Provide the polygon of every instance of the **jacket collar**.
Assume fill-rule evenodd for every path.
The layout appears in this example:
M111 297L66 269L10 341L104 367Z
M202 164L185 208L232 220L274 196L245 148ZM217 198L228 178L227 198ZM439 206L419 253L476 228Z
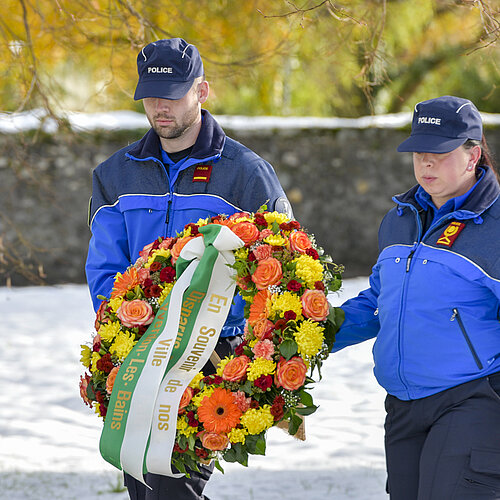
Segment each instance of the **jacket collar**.
M485 172L475 189L469 195L460 208L459 212L468 212L477 215L479 215L492 205L500 195L500 186L493 170L487 166L482 166ZM413 205L419 212L422 208L415 198L415 194L420 186L417 184L404 194L394 196L393 199L396 203L403 205Z
M202 109L202 125L196 141L191 152L190 157L202 160L206 158L215 156L220 157L225 141L226 135L220 126L208 111ZM133 158L139 160L143 160L153 158L161 160L160 150L161 146L160 139L156 132L151 128L140 141L139 141L128 151L128 155Z

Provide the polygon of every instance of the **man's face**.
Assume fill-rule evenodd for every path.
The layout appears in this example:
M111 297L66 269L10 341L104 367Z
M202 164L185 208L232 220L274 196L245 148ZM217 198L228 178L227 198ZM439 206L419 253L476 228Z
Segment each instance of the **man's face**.
M160 138L168 140L180 138L189 133L194 126L201 120L201 103L199 97L199 90L200 82L196 81L186 95L180 99L176 100L172 100L152 97L144 98L143 103L146 115L152 127Z

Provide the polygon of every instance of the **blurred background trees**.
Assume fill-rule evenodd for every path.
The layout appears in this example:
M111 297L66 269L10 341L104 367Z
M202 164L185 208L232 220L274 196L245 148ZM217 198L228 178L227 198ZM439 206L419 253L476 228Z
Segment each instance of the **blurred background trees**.
M180 36L200 48L212 90L209 108L215 114L333 116L350 117L407 110L414 102L440 94L456 94L472 99L482 111L499 111L500 51L497 41L500 34L500 0L353 0L340 2L315 0L290 1L283 0L5 0L0 17L0 109L11 112L43 107L56 115L61 109L86 112L122 109L143 110L132 98L136 82L135 58L141 47L155 39Z

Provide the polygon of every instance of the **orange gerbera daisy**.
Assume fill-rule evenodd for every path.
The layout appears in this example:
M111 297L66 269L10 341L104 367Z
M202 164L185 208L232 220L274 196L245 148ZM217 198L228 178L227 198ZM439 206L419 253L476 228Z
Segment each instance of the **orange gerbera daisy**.
M270 313L271 295L267 288L260 291L255 295L252 303L250 307L249 317L248 320L250 325L253 326L259 321L262 320L267 319Z
M216 388L210 397L208 396L203 399L198 410L198 418L203 423L206 430L211 432L222 433L226 433L239 424L240 418L242 413L235 403L234 398L231 392L222 388Z
M111 298L123 296L130 290L134 289L136 285L140 285L140 281L136 267L132 267L122 274L118 272L115 280L112 293L111 294Z

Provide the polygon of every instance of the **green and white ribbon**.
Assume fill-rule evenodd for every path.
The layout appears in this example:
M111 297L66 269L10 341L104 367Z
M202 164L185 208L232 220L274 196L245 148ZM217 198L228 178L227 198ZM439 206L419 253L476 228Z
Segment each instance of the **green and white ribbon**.
M187 385L206 363L214 349L230 308L235 290L235 272L228 264L234 263L233 250L245 245L228 227L212 224L199 228L203 236L190 240L182 250L176 263L177 281L150 326L124 361L116 377L100 442L100 452L104 459L116 467L123 470L145 484L143 474L148 472L175 477L183 476L171 471L171 455L175 443L177 416L180 399Z

